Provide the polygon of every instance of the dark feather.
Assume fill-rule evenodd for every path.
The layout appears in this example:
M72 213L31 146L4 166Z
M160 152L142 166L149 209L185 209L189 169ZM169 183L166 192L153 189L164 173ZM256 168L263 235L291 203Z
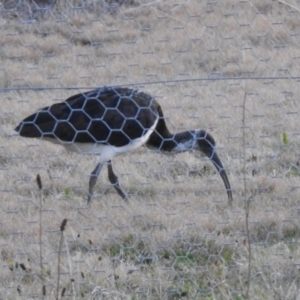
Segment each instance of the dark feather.
M21 136L35 138L49 138L58 139L64 142L91 143L107 144L119 147L126 145L132 140L143 136L147 131L156 121L160 108L158 103L150 96L144 93L126 88L102 88L94 91L74 95L63 102L54 104L51 106L42 108L34 114L24 119L15 129Z

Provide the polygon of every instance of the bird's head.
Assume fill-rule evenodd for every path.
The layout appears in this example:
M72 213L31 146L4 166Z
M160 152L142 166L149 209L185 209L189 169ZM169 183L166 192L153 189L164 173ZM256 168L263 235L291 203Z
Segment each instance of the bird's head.
M194 138L194 149L200 151L208 157L212 162L218 171L225 185L226 190L228 195L229 203L230 205L232 202L232 192L231 188L226 172L220 159L216 151L216 144L214 139L210 134L203 130L198 130L193 132Z

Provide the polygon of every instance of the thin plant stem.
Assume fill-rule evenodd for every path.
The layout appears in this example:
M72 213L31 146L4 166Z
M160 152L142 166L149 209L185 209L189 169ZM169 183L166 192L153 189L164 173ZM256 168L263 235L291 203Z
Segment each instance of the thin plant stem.
M247 189L246 170L246 139L245 135L246 115L246 109L245 111L246 103L247 93L246 90L244 95L243 112L243 117L242 121L243 127L243 135L242 133L243 139L243 161L244 177L243 175L245 202L245 222L246 232L248 247L248 268L247 277L246 296L245 294L246 299L249 299L250 286L251 272L251 261L252 257L251 248L250 236L249 223L250 201L252 198L247 199L247 195L246 193Z
M62 247L64 235L64 231L67 223L67 219L64 219L61 224L60 229L61 234L60 239L58 254L58 264L57 273L58 271L57 278L57 290L56 299L58 300L59 298L59 294L60 276L60 259Z
M36 178L36 180L39 190L39 232L39 247L40 265L41 279L43 282L43 260L42 241L42 220L43 202L43 196L42 187L43 189L41 178L39 174L38 174ZM42 292L41 290L42 299L44 298L46 291L46 289L44 285L42 283Z

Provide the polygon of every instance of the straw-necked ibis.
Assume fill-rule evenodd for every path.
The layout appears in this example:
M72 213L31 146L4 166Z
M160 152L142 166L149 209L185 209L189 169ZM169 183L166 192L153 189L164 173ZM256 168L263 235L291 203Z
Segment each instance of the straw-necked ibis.
M118 177L114 174L111 161L114 157L131 151L143 145L161 152L170 153L179 153L192 150L198 150L206 155L212 162L223 180L228 195L229 203L232 203L232 190L224 167L216 151L215 142L212 136L204 130L193 130L172 134L167 128L161 107L153 97L143 92L133 89L118 87L102 87L95 90L71 96L66 101L42 108L22 121L14 130L14 134L30 138L37 138L62 145L68 150L82 154L93 154L98 156L98 163L90 177L89 183L88 204L91 201L95 184L102 167L107 163L108 169L108 178L122 198L127 199L127 195L119 184Z

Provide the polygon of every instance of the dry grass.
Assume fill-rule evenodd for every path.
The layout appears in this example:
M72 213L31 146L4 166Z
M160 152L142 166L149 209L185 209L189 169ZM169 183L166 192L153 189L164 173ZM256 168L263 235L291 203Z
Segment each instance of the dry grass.
M102 171L95 192L97 196L90 209L86 205L88 177L95 166L95 158L68 153L62 148L35 140L7 137L20 120L40 107L63 100L77 91L55 90L33 91L14 91L2 93L0 119L0 189L1 193L0 214L0 298L7 299L41 298L42 285L46 290L45 299L56 299L58 250L61 236L59 228L63 219L68 219L62 246L60 270L60 295L65 287L64 299L245 299L248 264L248 252L245 225L244 199L250 199L250 236L252 248L250 299L297 299L299 292L299 193L300 173L298 149L299 121L299 85L294 80L243 80L199 81L141 85L141 89L153 94L162 105L171 131L199 128L208 129L217 140L220 156L229 173L229 178L234 190L234 205L229 209L223 184L210 163L193 153L171 156L163 156L150 150L142 149L114 161L115 170L124 189L131 194L130 203L124 203L108 183L106 170ZM91 0L84 10L72 10L72 3L78 5L79 1L58 2L60 13L56 10L33 22L28 22L28 14L22 14L22 21L27 15L27 21L22 24L16 11L1 17L0 46L0 84L2 88L25 87L93 87L102 85L125 84L175 79L206 78L220 76L254 76L299 75L299 40L300 19L298 12L278 2L263 1L239 2L229 0L204 4L196 0L183 3L163 0L157 3L129 1L108 11ZM39 221L39 193L34 179L39 172L43 183L42 239L43 261L43 275L40 270ZM242 136L242 104L246 92L246 158L243 157ZM244 159L246 163L247 191L243 188Z

